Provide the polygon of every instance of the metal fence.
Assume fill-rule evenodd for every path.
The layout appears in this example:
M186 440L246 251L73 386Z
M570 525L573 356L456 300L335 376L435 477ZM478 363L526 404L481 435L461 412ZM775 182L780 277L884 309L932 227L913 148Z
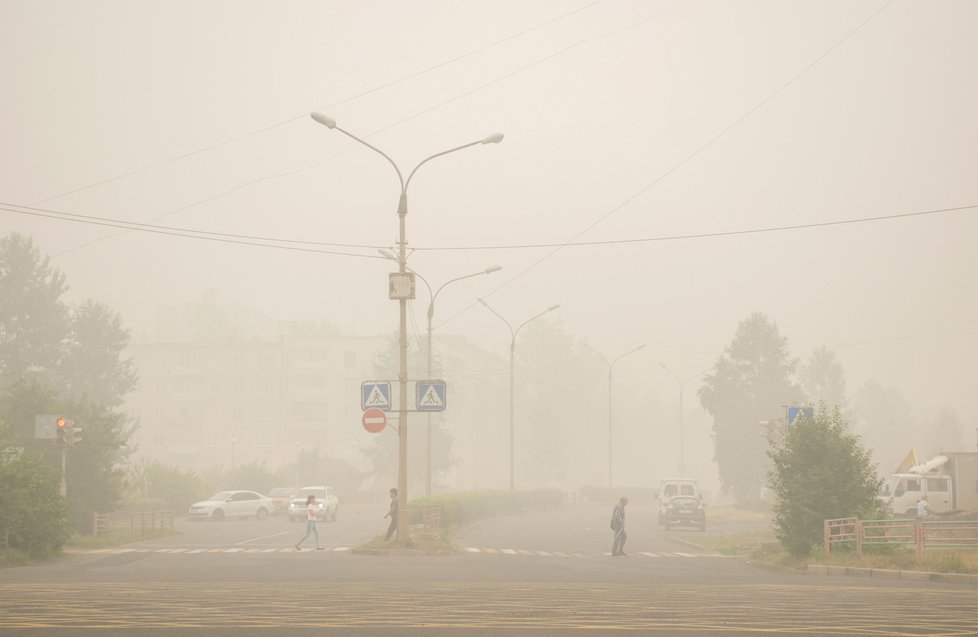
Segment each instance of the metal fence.
M833 546L846 545L854 545L856 556L860 558L866 546L913 546L916 551L917 565L923 562L924 551L929 548L978 548L978 521L901 519L883 520L859 520L855 518L827 519L823 524L823 548L825 556L829 556Z
M149 512L107 513L93 513L93 535L97 537L106 535L113 530L128 529L131 541L143 537L149 532L156 530L172 530L174 526L174 516L172 511L153 511Z

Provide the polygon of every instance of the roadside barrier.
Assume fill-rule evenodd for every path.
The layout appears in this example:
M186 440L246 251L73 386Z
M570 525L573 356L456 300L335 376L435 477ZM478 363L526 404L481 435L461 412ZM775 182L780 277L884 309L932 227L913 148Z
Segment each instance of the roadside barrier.
M918 565L922 564L925 548L978 548L978 521L948 520L897 519L887 520L859 520L855 518L823 520L823 549L825 557L829 556L833 545L854 543L857 558L861 558L864 546L902 545L915 547L916 559Z
M149 512L107 513L93 513L93 536L97 537L106 535L113 529L129 529L129 535L131 540L143 537L149 532L157 529L164 530L172 530L174 526L174 517L172 511L153 511Z

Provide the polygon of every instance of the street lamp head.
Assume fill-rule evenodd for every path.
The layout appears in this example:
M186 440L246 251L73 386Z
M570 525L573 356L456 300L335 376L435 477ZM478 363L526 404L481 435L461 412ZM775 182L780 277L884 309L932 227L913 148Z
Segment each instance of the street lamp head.
M331 129L336 128L336 122L333 118L318 112L314 112L310 115L313 120Z
M396 262L398 259L394 252L389 249L385 248L378 248L377 251L383 256L388 259Z
M497 265L493 265L486 268L484 271L485 274L489 274L498 271L502 269L502 266Z
M499 143L504 139L504 135L501 133L495 133L481 140L481 144Z
M561 307L560 306L558 303L558 305L554 305L549 307L547 310L549 312L553 311Z

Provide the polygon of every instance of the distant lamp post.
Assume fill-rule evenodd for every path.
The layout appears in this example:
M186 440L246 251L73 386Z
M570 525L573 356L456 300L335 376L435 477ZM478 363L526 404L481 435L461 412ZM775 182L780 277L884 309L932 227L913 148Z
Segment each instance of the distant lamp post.
M398 250L396 261L399 266L398 276L391 275L391 297L399 301L399 413L398 499L400 510L407 511L408 498L407 465L408 460L407 373L407 299L413 297L413 285L404 290L400 287L408 276L406 246L406 217L408 209L407 191L412 178L420 167L431 160L476 145L502 142L503 135L499 133L431 155L417 164L405 179L398 165L385 153L366 141L339 127L335 119L324 114L313 112L310 117L316 122L332 130L338 131L351 139L383 156L393 167L397 175L401 189L397 210L399 221ZM398 540L408 537L408 515L400 515L398 519Z
M664 363L660 362L660 366L676 380L680 387L679 398L680 422L679 433L680 431L680 458L679 467L680 475L684 477L686 470L684 455L684 389L687 383L701 376L711 369L709 367L684 380L680 380Z
M492 265L480 271L452 279L444 283L433 292L431 287L425 277L412 270L422 281L428 290L430 300L427 312L427 380L433 380L432 346L433 321L435 301L441 290L452 283L470 278L493 273L503 269L498 265ZM427 440L426 485L426 497L430 497L432 493L432 412L427 412ZM396 260L396 256L391 250L380 248L379 252L388 259Z
M609 360L604 354L584 343L586 347L598 355L606 364L608 368L608 487L613 487L613 465L612 461L613 455L613 439L612 435L613 427L613 404L612 400L613 380L613 369L615 364L623 358L644 348L645 344L640 345L620 355L614 359Z
M520 329L534 320L540 317L559 308L560 304L551 306L546 310L526 320L514 329L511 323L494 310L484 299L478 298L479 302L504 322L510 330L511 334L510 355L510 468L510 491L515 489L514 457L515 453L514 398L514 383L515 351L516 337Z

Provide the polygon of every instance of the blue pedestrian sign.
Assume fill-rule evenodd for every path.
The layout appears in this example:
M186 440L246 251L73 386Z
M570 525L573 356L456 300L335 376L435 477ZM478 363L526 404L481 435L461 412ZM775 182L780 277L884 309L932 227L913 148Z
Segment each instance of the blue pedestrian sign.
M446 383L442 381L431 381L425 382L419 381L417 384L417 395L416 410L421 411L433 412L436 411L444 411L446 404Z
M367 381L362 383L361 388L361 407L363 411L372 408L376 408L385 411L391 410L391 383L388 381Z
M787 408L787 413L786 422L787 426L792 426L798 418L803 417L806 421L810 421L814 420L814 407L788 406Z

